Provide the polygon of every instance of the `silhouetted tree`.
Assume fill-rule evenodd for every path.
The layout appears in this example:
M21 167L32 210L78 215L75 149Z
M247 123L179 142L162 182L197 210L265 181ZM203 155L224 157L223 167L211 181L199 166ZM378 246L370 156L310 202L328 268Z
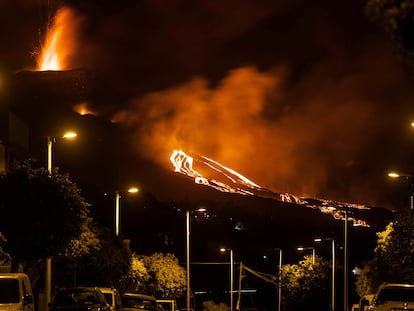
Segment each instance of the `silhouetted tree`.
M109 287L113 286L118 288L118 283L121 278L128 273L130 265L130 258L131 254L129 249L123 245L123 241L119 238L114 236L112 230L104 227L97 227L95 235L91 236L85 233L84 238L89 240L89 244L93 238L95 241L94 248L90 247L88 252L84 251L75 256L62 256L55 261L62 267L62 277L60 281L59 287L66 286L87 285ZM80 240L75 242L76 247L68 250L73 254L73 249L79 250L83 242ZM64 267L71 268L65 270Z
M88 250L90 243L95 243L94 239L86 238L94 235L92 231L93 226L92 219L89 215L89 205L81 195L80 191L74 183L70 181L68 175L59 174L57 167L51 174L44 168L33 169L29 161L21 163L15 163L9 172L0 176L0 230L6 239L5 250L10 254L12 261L12 270L20 264L26 269L30 267L30 271L39 275L44 275L44 261L45 257L71 256Z
M389 38L394 41L401 56L408 61L410 69L413 70L414 66L414 2L411 0L368 0L366 7L366 11L368 16L371 20L380 24L384 29Z

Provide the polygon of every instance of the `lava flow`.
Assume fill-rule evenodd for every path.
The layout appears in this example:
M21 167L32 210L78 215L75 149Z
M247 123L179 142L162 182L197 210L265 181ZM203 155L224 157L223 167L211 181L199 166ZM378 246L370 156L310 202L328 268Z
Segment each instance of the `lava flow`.
M370 226L364 221L347 215L356 210L368 210L370 208L363 205L347 203L336 202L329 200L302 198L286 193L276 193L264 188L248 179L237 172L213 160L203 156L188 155L181 150L174 150L170 158L176 172L194 178L195 183L211 187L219 191L238 194L255 196L274 199L279 201L303 205L310 208L318 209L323 213L329 214L336 219L344 220L348 216L348 221L352 221L354 226ZM195 164L199 165L201 169L208 170L210 174L216 177L210 178L204 176L194 168Z

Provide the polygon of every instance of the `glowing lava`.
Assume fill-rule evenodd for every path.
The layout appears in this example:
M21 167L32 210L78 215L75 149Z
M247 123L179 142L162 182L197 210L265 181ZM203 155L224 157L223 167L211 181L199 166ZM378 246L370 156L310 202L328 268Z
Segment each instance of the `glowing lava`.
M77 19L74 13L71 9L63 7L57 11L56 15L54 18L52 26L48 30L43 44L37 60L37 70L41 71L50 70L67 70L69 66L69 57L76 48L74 45L75 40L72 40L73 34L76 29Z
M81 115L94 114L87 106L86 103L79 103L73 107L73 110L77 113Z
M174 167L175 172L194 178L195 183L209 186L217 190L224 192L270 198L280 201L302 205L314 209L318 209L323 213L329 214L336 219L345 220L345 211L348 212L348 220L353 222L353 226L369 226L365 221L349 216L353 211L370 209L371 208L359 204L343 203L326 200L302 198L286 193L276 193L264 188L248 179L235 171L208 158L203 156L190 156L181 150L174 150L170 157L170 160ZM218 178L209 178L204 176L194 168L195 163L204 168L208 168L213 175L217 175Z

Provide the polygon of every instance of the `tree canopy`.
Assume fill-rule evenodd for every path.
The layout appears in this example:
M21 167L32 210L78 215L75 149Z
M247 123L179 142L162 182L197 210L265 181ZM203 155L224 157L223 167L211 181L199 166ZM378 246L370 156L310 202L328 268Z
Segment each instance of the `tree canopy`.
M186 272L184 268L180 266L177 258L172 254L155 253L147 256L140 256L134 253L131 257L131 266L130 271L127 276L123 278L122 287L123 291L144 292L153 295L158 298L162 298L175 299L182 295L186 287Z
M368 0L366 7L366 11L368 16L371 20L380 24L384 29L389 38L394 41L399 52L405 59L409 61L410 68L414 69L414 2L411 0Z
M282 300L285 310L303 310L304 307L308 306L312 306L312 308L321 310L329 307L330 300L329 299L329 262L323 260L322 257L316 256L314 262L312 256L306 256L297 265L293 264L282 265L281 270Z
M47 257L61 255L65 253L74 255L73 250L81 244L75 241L82 241L82 248L78 248L76 252L86 251L90 240L87 236L92 237L91 229L93 226L92 219L89 215L89 205L81 195L75 183L71 182L67 174L60 174L56 168L51 174L44 168L34 169L29 162L15 163L10 171L0 176L0 212L2 216L0 220L0 229L7 241L5 248L14 262L24 264L31 261L38 261Z
M362 270L361 274L356 283L358 293L361 297L366 294L373 294L381 284L385 282L410 283L414 283L414 216L412 211L405 210L397 214L392 222L388 224L384 231L377 233L378 240L373 259L367 262Z

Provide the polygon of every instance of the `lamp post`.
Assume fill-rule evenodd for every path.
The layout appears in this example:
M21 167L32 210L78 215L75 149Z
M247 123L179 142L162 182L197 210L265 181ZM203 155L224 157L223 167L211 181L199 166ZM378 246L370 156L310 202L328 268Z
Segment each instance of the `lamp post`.
M344 311L348 311L348 208L346 205L345 209L344 222Z
M414 207L414 176L410 174L400 174L395 172L391 172L387 174L389 175L388 176L392 178L402 178L406 179L409 184L410 190L410 201L409 203L410 211L413 211Z
M282 249L280 248L275 248L271 250L274 250L279 252L278 275L278 311L282 310L281 309L281 279L282 273L281 275L282 259ZM265 255L264 257L266 257Z
M190 277L190 221L191 223L190 214L190 210L186 210L186 305L187 311L190 311L191 307L191 296ZM207 210L204 208L199 208L195 211L199 212L203 212Z
M331 310L334 311L335 309L335 268L336 264L335 253L335 242L334 238L326 238L322 239L318 238L313 240L316 242L327 241L331 240L332 256L332 264L331 289Z
M54 136L47 136L47 169L50 176L52 173L52 162L53 156L52 158L53 144L57 138L70 139L74 138L78 135L74 132L67 132L62 136L58 137ZM47 256L46 261L45 284L45 310L47 310L48 306L51 301L51 280L52 276L51 274L52 258Z
M122 191L117 190L115 193L115 234L117 238L119 236L120 228L120 202L121 196L120 192ZM135 193L139 192L139 189L135 187L132 187L127 190L128 193Z
M300 251L308 250L312 250L312 264L315 264L315 258L316 254L315 247L298 247L297 250Z
M74 132L67 132L62 136L58 137L54 136L47 136L47 168L50 175L52 172L52 149L53 143L55 143L57 138L70 139L77 137L77 134Z
M233 250L231 249L225 248L221 248L220 251L222 252L229 251L230 253L230 311L233 311L233 294L234 288L233 284L234 280L234 263Z

